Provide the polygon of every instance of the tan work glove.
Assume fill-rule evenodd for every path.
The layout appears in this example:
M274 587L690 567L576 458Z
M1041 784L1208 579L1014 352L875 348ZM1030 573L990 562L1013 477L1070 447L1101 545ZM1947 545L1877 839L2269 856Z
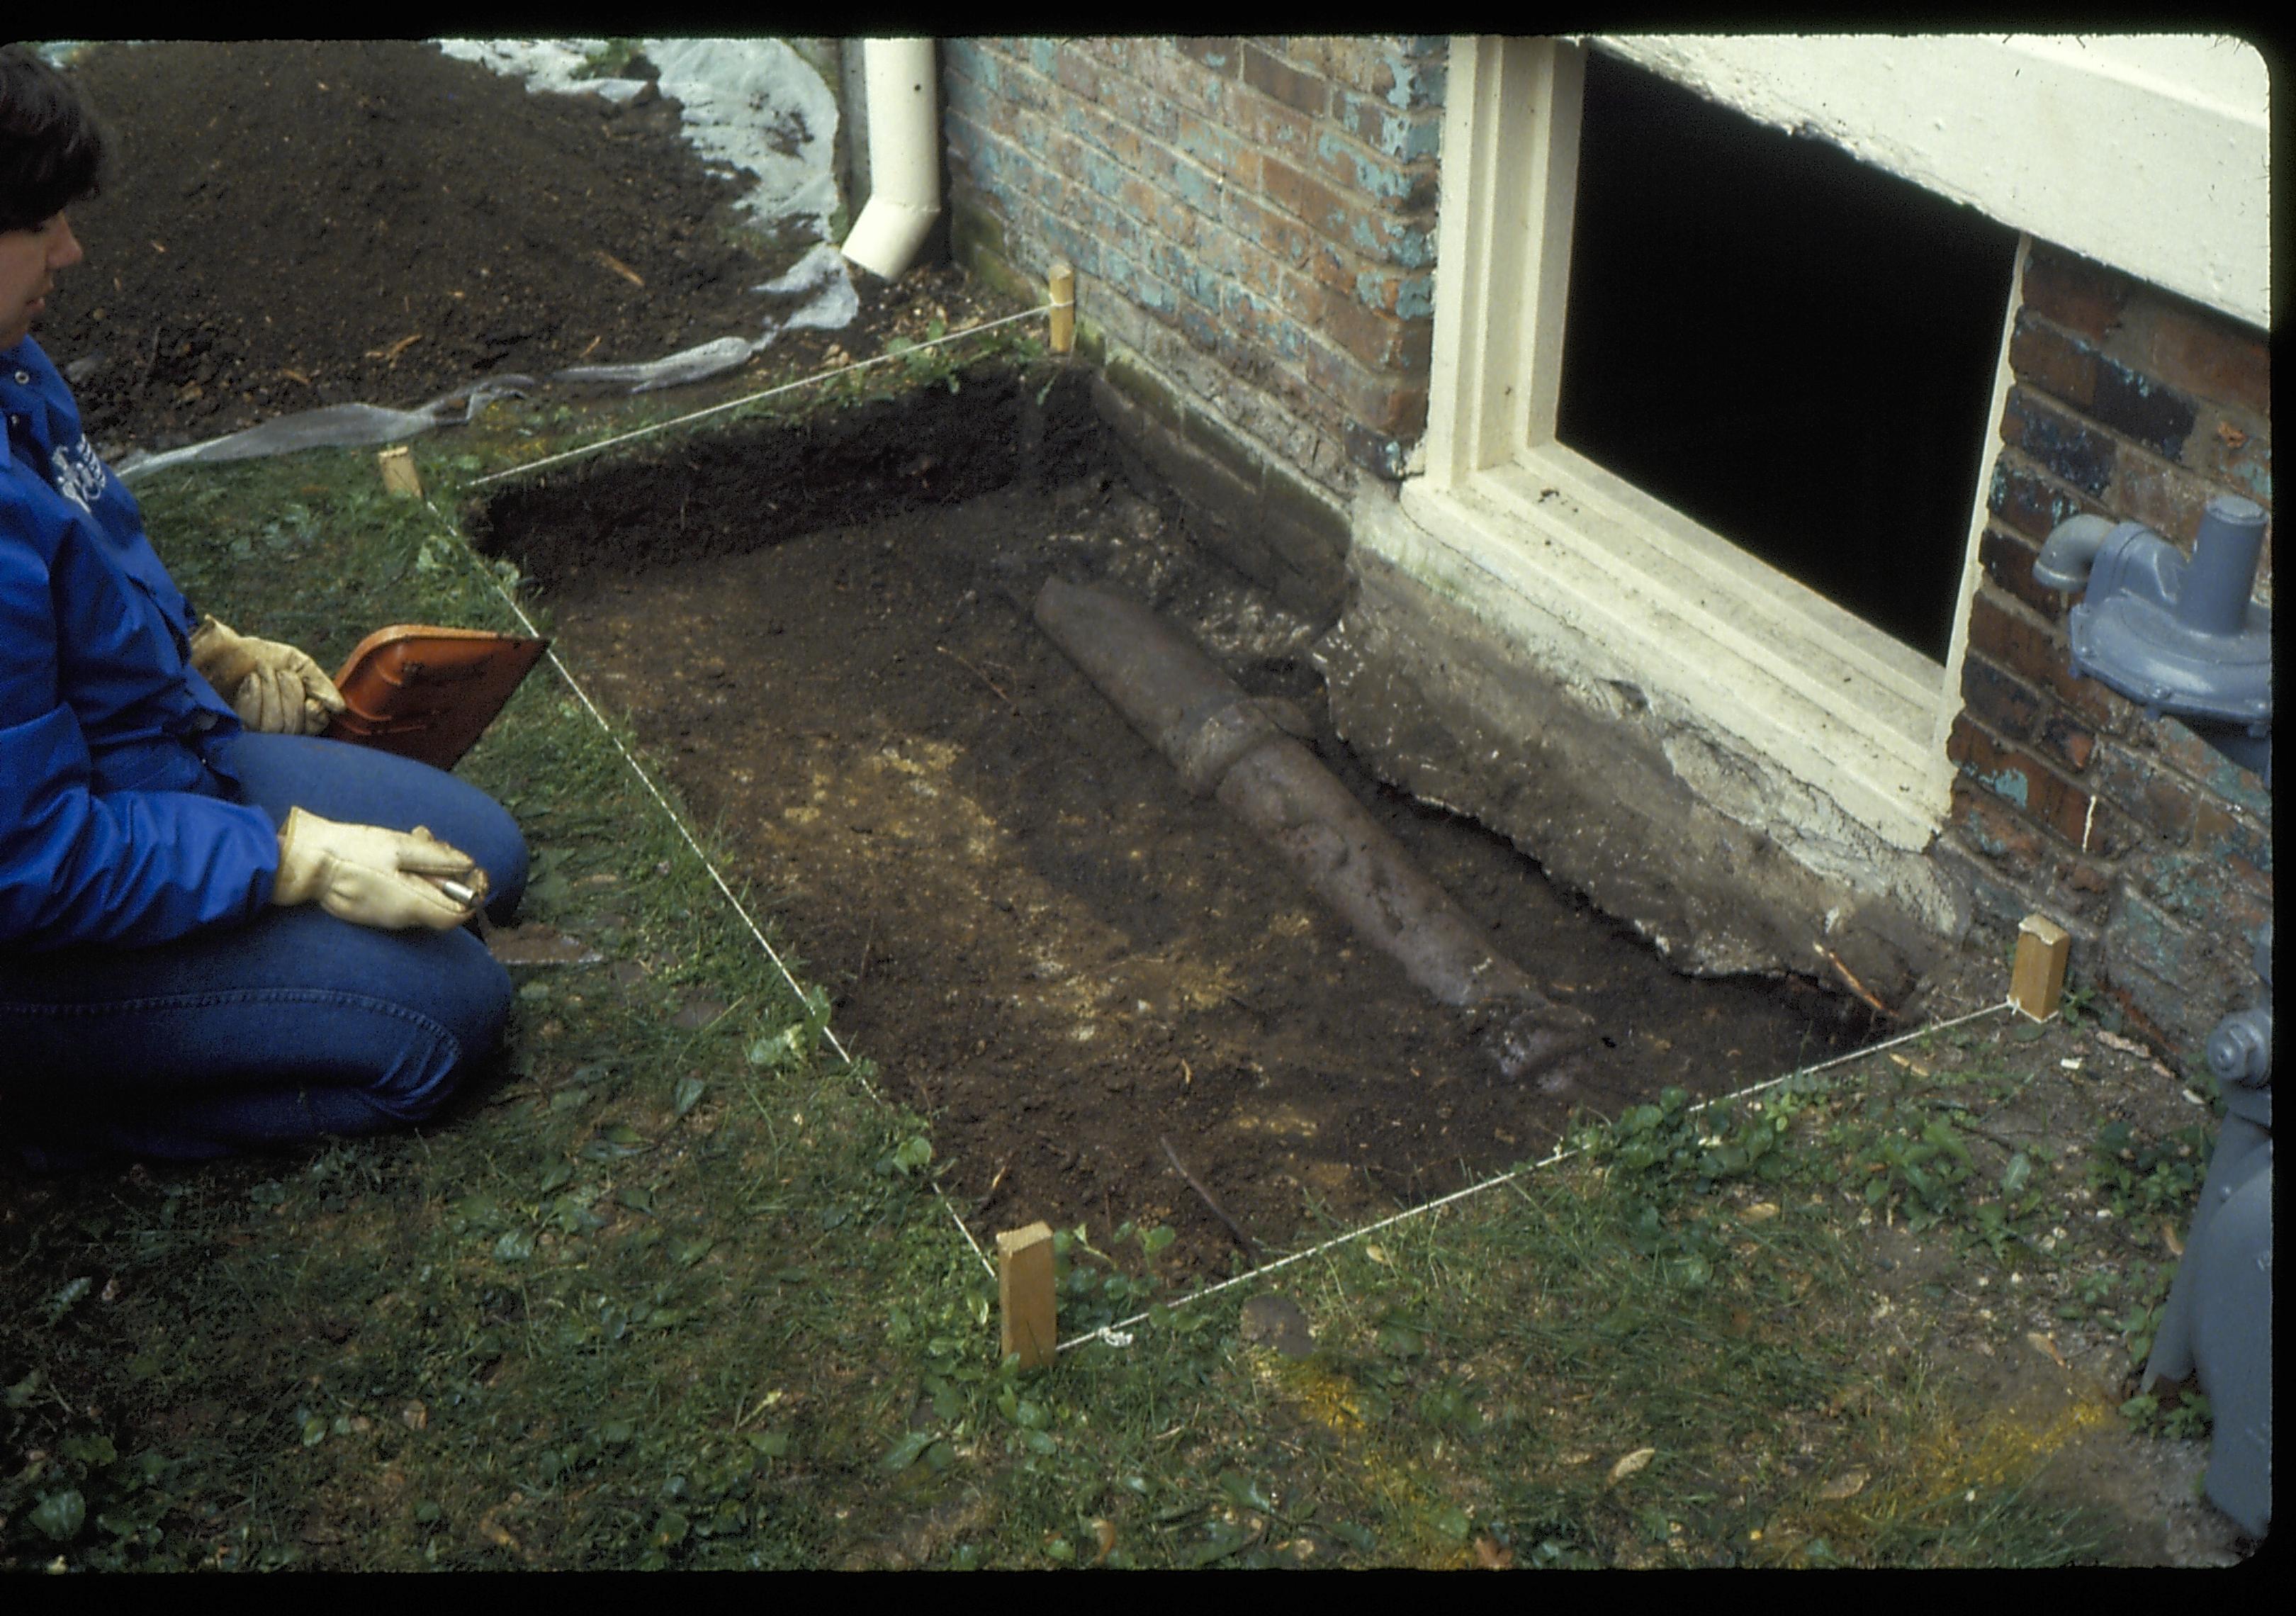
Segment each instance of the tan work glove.
M400 931L419 925L444 931L466 923L486 899L488 884L484 872L468 856L431 836L423 826L406 833L373 825L340 824L297 808L291 809L279 833L280 861L272 901L285 906L313 901L338 918L378 929Z
M310 657L292 645L240 635L211 617L203 617L190 638L191 665L231 703L249 729L266 734L317 734L347 703L332 682Z

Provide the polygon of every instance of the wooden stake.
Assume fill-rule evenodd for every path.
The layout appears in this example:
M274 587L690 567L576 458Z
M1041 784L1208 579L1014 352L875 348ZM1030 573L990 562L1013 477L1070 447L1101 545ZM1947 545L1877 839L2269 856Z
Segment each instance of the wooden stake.
M2014 1005L2035 1021L2046 1021L2057 1012L2062 990L2070 944L2069 933L2042 915L2031 915L2021 923L2010 996Z
M1075 280L1073 268L1064 262L1054 266L1049 275L1050 300L1053 306L1050 315L1050 348L1054 354L1066 355L1073 350L1075 321Z
M998 1261L1002 1354L1017 1355L1023 1370L1048 1366L1054 1359L1057 1339L1054 1237L1048 1224L1039 1221L1018 1230L998 1233L996 1238Z
M387 491L395 496L421 498L422 491L418 472L412 461L410 449L403 445L379 451L377 459L383 484Z

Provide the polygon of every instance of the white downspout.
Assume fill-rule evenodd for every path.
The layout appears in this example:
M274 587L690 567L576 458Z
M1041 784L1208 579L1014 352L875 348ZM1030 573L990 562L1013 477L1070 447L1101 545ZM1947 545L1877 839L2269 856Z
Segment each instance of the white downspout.
M906 269L939 215L939 132L934 42L931 38L867 39L864 44L871 195L841 250L846 258L890 281Z

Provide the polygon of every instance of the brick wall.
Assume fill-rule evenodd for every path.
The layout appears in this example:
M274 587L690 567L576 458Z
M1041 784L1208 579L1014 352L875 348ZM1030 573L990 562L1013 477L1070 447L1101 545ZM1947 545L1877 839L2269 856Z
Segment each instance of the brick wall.
M1432 265L1445 43L1440 37L966 38L942 45L954 245L960 262L1038 287L1055 259L1075 266L1087 341L1113 342L1126 362L1103 365L1111 381L1193 453L1176 480L1201 488L1206 505L1238 515L1227 547L1261 581L1329 595L1346 546L1341 504L1362 472L1393 480L1424 428L1432 327Z
M2190 1056L2218 1016L2254 1000L2250 955L2273 904L2270 792L2173 718L2150 722L2139 707L2068 670L2065 597L2035 582L2030 568L2054 524L2081 512L2144 522L2188 553L2206 499L2227 491L2271 505L2268 349L2262 332L2038 242L2031 250L2009 356L2014 381L1999 427L2004 448L1992 482L1958 716L1948 748L1960 772L1939 857L1969 880L1980 919L2004 928L2037 908L2066 924L2075 936L2074 977L2101 988L2152 1036ZM2257 595L2270 601L2270 541Z

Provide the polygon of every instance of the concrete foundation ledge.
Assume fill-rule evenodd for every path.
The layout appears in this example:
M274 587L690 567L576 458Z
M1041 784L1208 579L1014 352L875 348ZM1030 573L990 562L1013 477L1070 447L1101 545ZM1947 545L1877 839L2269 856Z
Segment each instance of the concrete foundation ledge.
M1536 647L1509 622L1509 603L1463 598L1398 567L1380 537L1382 524L1408 521L1390 495L1369 490L1356 501L1350 603L1316 648L1340 734L1379 773L1407 791L1489 825L1603 911L1634 926L1681 970L1701 974L1791 972L1838 981L1844 971L1893 1009L1968 930L1968 899L1920 852L1891 847L1701 715L1646 690L1591 644L1570 655L1567 634Z

